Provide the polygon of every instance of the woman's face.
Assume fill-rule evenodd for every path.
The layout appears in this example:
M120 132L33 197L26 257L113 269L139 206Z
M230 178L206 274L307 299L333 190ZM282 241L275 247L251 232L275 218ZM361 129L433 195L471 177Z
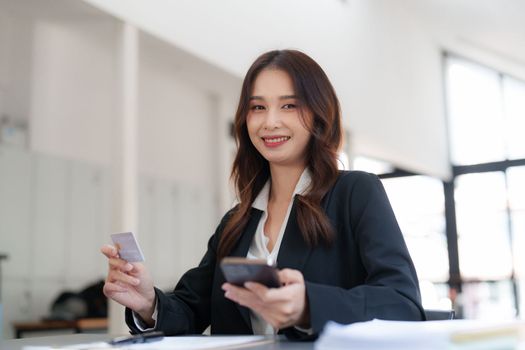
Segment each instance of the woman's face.
M247 116L247 126L250 139L254 146L266 160L275 165L298 166L304 166L307 146L311 136L309 131L304 123L311 124L312 118L311 112L305 108L301 109L290 76L284 71L276 69L265 69L260 72L255 81L250 99L249 112ZM304 120L301 116L302 112Z

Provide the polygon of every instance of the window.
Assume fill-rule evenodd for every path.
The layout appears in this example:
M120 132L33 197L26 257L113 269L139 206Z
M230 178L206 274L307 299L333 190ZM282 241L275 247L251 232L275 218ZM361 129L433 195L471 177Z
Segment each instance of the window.
M491 172L487 173L476 173L457 176L455 191L458 241L460 269L462 277L467 280L495 280L510 279L512 271L512 258L509 237L505 176L504 172Z
M451 159L454 165L465 165L497 161L505 158L505 146L503 134L503 111L500 80L499 74L492 70L452 57L447 60L447 89L448 115L451 149Z
M525 220L524 216L525 204L525 139L522 134L525 129L525 83L494 70L454 56L446 56L446 84L451 155L454 176L453 208L457 222L452 232L457 236L460 280L462 294L459 299L462 313L465 318L511 318L523 312L525 292L525 273L523 266L525 259L521 257L525 244Z
M503 77L503 97L505 117L505 138L507 142L507 159L521 159L525 158L525 143L524 139L525 123L525 83L509 77Z
M519 292L518 299L520 303L519 309L523 312L525 308L525 224L525 166L509 168L507 174L507 178L509 198L509 204L512 239L512 243L515 271ZM525 318L522 313L521 318Z
M445 232L444 193L442 181L428 176L415 175L411 176L395 176L381 179L386 191L418 274L422 296L423 306L430 309L450 309L451 305L447 283L449 279L449 272L447 242ZM389 163L362 156L358 156L353 158L352 169L361 170L377 174L382 177L386 174L395 174L395 169Z
M353 168L376 173L381 177L418 272L424 307L447 308L448 296L453 301L457 316L466 318L491 319L525 318L525 86L525 82L489 68L452 55L447 55L445 59L447 113L453 178L448 182L398 169L388 163L358 156L353 159Z
M427 176L408 176L382 180L408 247L417 271L419 279L434 282L448 282L449 272L447 246L445 231L444 202L443 185L441 181Z

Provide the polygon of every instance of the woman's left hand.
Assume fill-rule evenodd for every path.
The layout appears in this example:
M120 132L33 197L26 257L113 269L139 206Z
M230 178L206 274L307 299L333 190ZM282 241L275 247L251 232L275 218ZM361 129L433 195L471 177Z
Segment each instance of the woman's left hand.
M229 299L253 310L258 314L275 329L279 329L294 326L299 326L305 328L310 328L309 311L303 275L300 271L291 269L284 269L278 272L280 280L283 286L279 288L268 288L260 283L250 282L245 283L244 288L227 283L223 284L222 288L225 292L225 297Z

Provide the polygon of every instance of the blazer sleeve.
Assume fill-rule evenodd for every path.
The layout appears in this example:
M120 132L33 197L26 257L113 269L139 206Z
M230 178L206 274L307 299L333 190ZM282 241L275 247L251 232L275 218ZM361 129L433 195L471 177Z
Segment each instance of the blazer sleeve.
M210 324L211 293L216 263L219 235L223 229L234 208L223 217L214 234L208 241L207 251L197 267L189 270L181 278L172 293L165 293L155 287L155 291L157 298L157 308L158 312L155 328L156 331L162 331L167 335L194 334L201 334ZM132 334L141 333L140 329L136 327L131 310L126 307L125 316L126 322Z
M421 305L418 281L414 266L384 189L378 177L371 174L360 172L356 181L347 192L346 211L349 216L351 232L343 232L343 234L353 234L366 275L364 284L349 289L328 285L306 282L306 293L309 302L311 325L315 333L319 333L329 320L344 324L375 319L400 320L424 320L424 313Z

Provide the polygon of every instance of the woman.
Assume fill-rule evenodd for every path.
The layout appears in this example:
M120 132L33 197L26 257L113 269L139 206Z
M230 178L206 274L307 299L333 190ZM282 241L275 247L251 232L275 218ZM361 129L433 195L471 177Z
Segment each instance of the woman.
M252 64L245 78L235 119L235 133L238 149L232 172L240 203L225 215L208 244L208 249L198 267L190 270L183 276L172 293L166 294L155 288L143 264L131 264L119 258L115 247L105 246L101 250L109 258L109 273L104 289L107 296L126 306L126 320L133 333L155 328L169 335L202 333L210 324L213 334L271 334L278 330L295 339L309 339L315 337L329 320L345 324L373 319L422 320L424 315L421 305L416 272L382 185L376 176L362 172L337 171L337 156L342 138L340 110L335 92L323 70L310 57L298 51L284 50L265 53ZM219 267L220 260L226 256L271 259L278 263L281 288L269 288L257 283L246 283L243 288L226 283Z

